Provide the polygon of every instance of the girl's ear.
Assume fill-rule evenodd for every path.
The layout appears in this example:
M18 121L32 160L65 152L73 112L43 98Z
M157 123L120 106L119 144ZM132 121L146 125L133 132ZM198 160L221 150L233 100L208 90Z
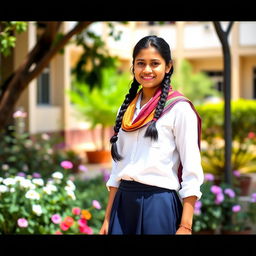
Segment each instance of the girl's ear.
M166 73L169 73L171 69L171 68L173 65L173 61L171 60L167 66L166 64Z

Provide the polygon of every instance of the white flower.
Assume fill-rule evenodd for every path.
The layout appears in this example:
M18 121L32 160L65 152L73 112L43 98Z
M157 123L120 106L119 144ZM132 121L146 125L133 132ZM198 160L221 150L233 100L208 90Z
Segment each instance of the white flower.
M67 195L73 199L74 201L76 198L74 192L71 190L65 190L67 191Z
M0 182L4 181L3 180L2 176L1 178L0 176Z
M33 144L34 143L30 140L26 140L28 141L25 141L25 147L28 148L32 146Z
M3 180L3 184L5 184L7 186L11 185L15 185L16 182L14 178L7 178Z
M34 213L39 216L42 214L42 209L40 205L32 205L32 209L33 213Z
M9 165L7 164L3 164L2 166L2 170L7 171L9 169Z
M48 160L50 159L49 155L45 155L44 154L43 159L47 161Z
M44 180L40 178L36 178L32 179L32 182L37 185L42 186L44 186Z
M44 132L41 136L42 139L45 140L49 140L50 138L51 137L47 134L45 133Z
M20 186L23 188L35 189L37 187L30 181L32 180L26 179L21 179L20 182Z
M49 195L51 195L53 191L57 191L57 187L56 186L51 184L47 184L43 189L43 191Z
M69 181L68 179L67 184L71 189L71 190L75 190L76 188L74 184L70 179Z
M11 188L10 189L11 194L12 193L16 191L14 187L13 187Z
M27 170L28 172L28 167L25 163L22 168L22 170L26 172Z
M54 172L52 175L53 178L56 179L62 179L63 178L63 174L60 172Z
M8 191L8 187L4 185L0 185L0 193L4 193Z
M53 155L53 150L52 149L48 149L47 152L47 153L51 155L52 153Z
M25 195L26 198L31 199L39 200L40 198L39 192L38 194L35 190L30 189L32 190L28 190Z
M25 180L25 178L21 176L18 176L14 177L15 182L22 182L20 181Z

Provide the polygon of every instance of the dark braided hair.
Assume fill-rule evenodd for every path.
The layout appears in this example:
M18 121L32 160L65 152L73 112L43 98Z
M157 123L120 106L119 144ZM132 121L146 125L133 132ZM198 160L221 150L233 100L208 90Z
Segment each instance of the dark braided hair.
M116 143L118 139L118 133L121 127L122 123L123 116L127 109L129 105L136 96L139 86L140 85L134 77L134 79L131 85L129 92L125 97L124 101L120 108L115 124L114 129L114 134L110 140L111 145L112 143L111 150L112 157L114 161L119 161L123 159L123 158L118 152ZM134 65L134 61L136 57L139 53L141 49L144 49L152 46L156 48L165 61L167 66L171 61L171 53L170 48L166 41L160 37L154 36L146 36L139 41L135 46L133 52L133 67ZM170 72L165 74L165 76L162 82L161 87L162 88L160 98L155 111L154 117L147 129L144 136L149 137L154 140L158 140L158 133L156 127L156 122L161 115L167 98L170 86L170 78L173 72L173 67L172 65ZM131 70L134 71L134 68Z

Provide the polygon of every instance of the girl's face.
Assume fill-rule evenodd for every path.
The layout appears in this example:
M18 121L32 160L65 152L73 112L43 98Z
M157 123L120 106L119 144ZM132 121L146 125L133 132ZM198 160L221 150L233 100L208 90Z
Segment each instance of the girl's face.
M137 81L141 84L143 88L155 88L159 87L165 75L165 73L167 73L171 70L172 63L169 63L169 65L166 65L166 62L155 47L147 47L149 48L142 49L139 53L135 58L134 63L134 75Z

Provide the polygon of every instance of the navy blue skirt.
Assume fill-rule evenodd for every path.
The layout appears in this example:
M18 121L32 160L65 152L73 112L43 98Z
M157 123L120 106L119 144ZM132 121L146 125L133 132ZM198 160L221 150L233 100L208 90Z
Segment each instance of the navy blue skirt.
M175 190L171 190L164 188L144 184L134 181L121 180L120 184L115 196L112 207L111 212L108 234L175 234L181 219L182 209L182 205L177 193Z

